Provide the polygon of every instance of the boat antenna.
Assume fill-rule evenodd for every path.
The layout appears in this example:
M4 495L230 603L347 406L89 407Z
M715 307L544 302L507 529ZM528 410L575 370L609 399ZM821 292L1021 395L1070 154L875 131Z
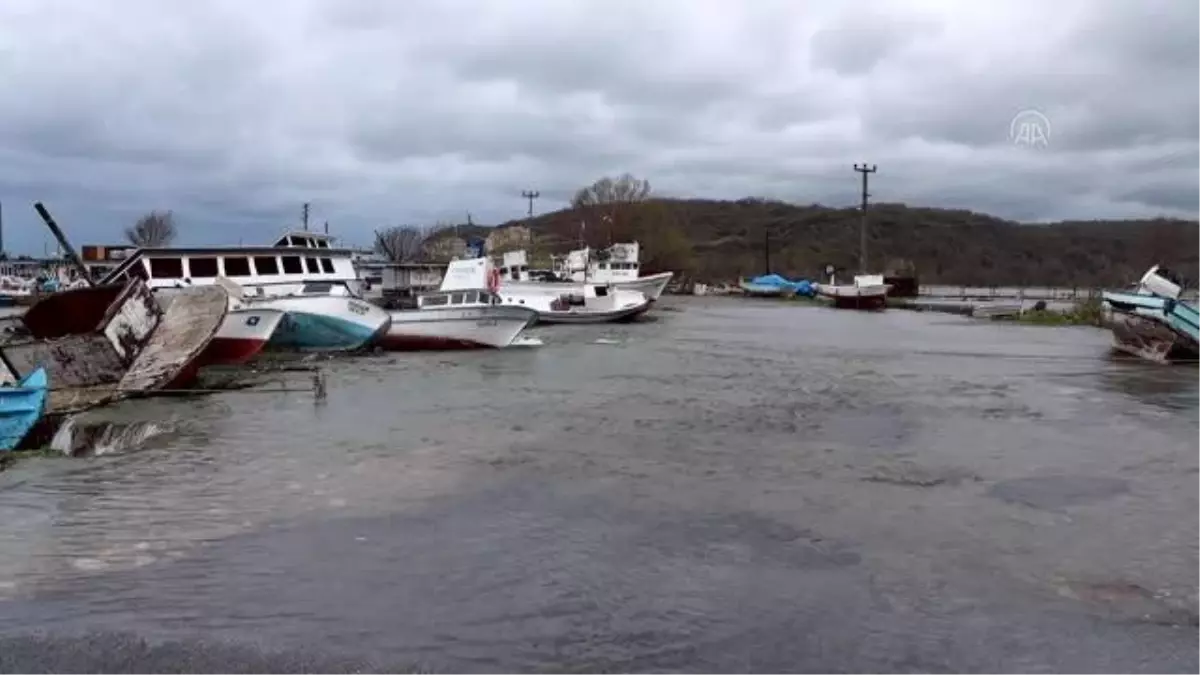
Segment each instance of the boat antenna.
M877 166L864 164L860 165L856 163L853 169L861 174L861 197L859 262L860 274L867 274L867 239L866 235L868 203L869 194L868 189L868 175L877 172Z

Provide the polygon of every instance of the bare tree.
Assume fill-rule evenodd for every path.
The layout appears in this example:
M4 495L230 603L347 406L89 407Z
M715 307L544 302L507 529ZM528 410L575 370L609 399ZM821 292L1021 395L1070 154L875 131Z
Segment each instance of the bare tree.
M125 234L127 238L133 245L144 248L163 247L168 246L175 239L177 231L172 211L160 211L156 210L140 217L134 225L125 229Z
M390 227L376 232L376 251L393 262L416 262L423 258L425 242L428 236L428 231L423 227L402 225Z
M578 190L572 200L572 207L577 208L585 208L603 205L635 204L644 201L649 197L651 190L649 181L635 178L628 172L617 178L605 177L596 181L591 185Z
M595 242L600 234L606 234L609 243L630 234L632 214L635 206L648 200L651 190L649 181L635 178L628 172L616 178L604 177L577 191L572 200L572 207L580 211L589 225L595 225L587 233L587 238Z

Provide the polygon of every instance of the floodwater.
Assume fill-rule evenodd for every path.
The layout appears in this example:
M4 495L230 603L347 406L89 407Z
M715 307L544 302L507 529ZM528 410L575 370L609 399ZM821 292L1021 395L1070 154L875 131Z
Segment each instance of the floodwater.
M98 457L29 459L0 475L0 671L150 671L790 671L1197 672L1198 385L1195 367L1159 367L1113 360L1099 329L1026 327L904 311L865 315L780 302L667 298L653 321L621 326L537 328L545 346L496 352L373 355L324 362L329 396L321 403L309 392L230 392L201 398L141 400L102 414L120 422L153 421L124 445L105 442ZM312 375L287 372L283 384L301 390Z

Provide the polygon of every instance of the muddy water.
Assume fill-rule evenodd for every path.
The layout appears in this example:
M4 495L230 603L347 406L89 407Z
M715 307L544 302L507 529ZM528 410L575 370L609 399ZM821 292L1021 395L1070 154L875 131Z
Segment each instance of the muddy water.
M0 477L0 670L403 670L466 671L599 670L776 671L1197 671L1197 371L1113 361L1101 330L1010 326L900 310L872 316L785 304L713 299L669 300L654 321L627 326L538 328L543 347L488 353L383 355L325 362L329 397L318 404L310 393L230 393L197 399L140 401L103 413L104 418L133 426L132 449L108 442L96 458L29 460ZM286 386L305 387L309 374L278 375Z

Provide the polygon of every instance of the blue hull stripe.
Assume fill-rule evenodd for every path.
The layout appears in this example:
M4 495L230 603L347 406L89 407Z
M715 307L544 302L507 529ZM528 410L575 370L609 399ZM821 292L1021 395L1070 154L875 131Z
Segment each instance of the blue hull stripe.
M299 350L352 350L362 347L375 336L376 331L363 325L326 315L295 312L287 312L269 341L270 346Z

